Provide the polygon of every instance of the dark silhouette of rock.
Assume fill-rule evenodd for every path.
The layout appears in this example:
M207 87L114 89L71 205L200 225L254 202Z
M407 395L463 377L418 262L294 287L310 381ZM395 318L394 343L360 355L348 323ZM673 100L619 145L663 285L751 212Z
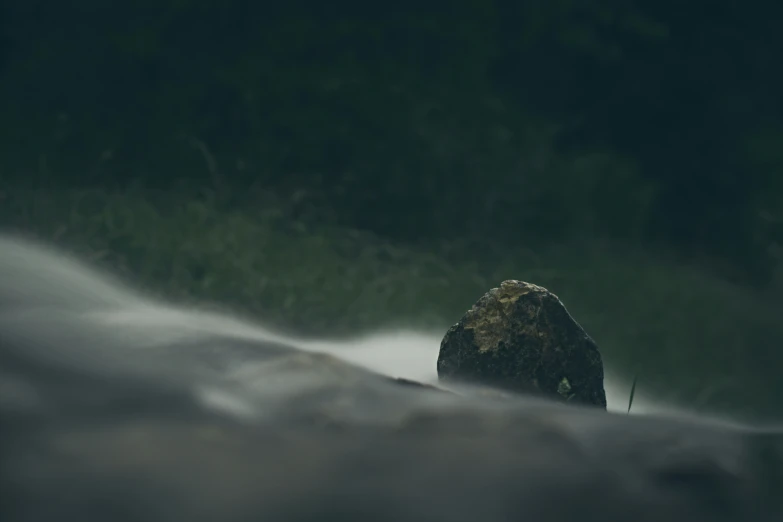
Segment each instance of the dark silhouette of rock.
M557 296L540 286L516 280L508 280L485 294L446 334L441 344L437 365L438 374L441 379L450 379L483 384L549 397L568 402L607 407L603 381L604 374L601 355L595 343L571 316Z

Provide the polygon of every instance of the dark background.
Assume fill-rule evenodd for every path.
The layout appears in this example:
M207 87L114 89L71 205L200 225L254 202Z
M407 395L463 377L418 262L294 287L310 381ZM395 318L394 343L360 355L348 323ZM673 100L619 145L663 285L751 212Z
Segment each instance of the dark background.
M616 332L618 320L650 346L645 364L667 345L663 331L689 328L688 349L714 361L719 350L723 373L735 370L741 357L749 375L783 360L778 347L777 314L778 249L783 237L783 61L783 4L771 2L636 0L456 0L450 3L288 2L173 0L4 0L0 13L0 201L4 225L49 237L61 237L122 259L146 283L267 313L293 305L285 291L248 308L247 286L234 281L272 266L247 252L255 242L282 251L226 216L256 223L260 206L277 217L273 227L280 242L307 240L307 256L280 257L275 267L318 259L319 278L301 285L330 297L329 282L361 275L364 286L387 276L368 264L345 269L368 250L399 267L409 250L437 257L440 268L427 270L425 256L410 262L411 269L440 274L455 264L493 284L499 259L515 258L520 275L539 274L537 281L559 285L594 332ZM610 303L626 292L679 318L697 306L689 296L648 293L669 285L732 288L724 298L693 290L705 302L723 299L744 304L719 312L699 310L704 323L661 324L652 338L610 311ZM435 311L420 309L417 318L452 318L479 296L482 281ZM332 325L348 312L333 300L319 311L309 311L297 327ZM692 340L727 320L742 323L733 332L719 331L702 351ZM376 302L393 303L377 315L428 300L412 293L398 302L385 293ZM573 283L586 266L599 288L617 288L599 299L594 288ZM748 349L718 345L730 336L756 336ZM352 231L353 242L344 249L324 229ZM639 325L659 315L658 308L639 308ZM218 220L237 237L210 231ZM737 319L741 308L752 323L768 313L763 326ZM169 260L190 251L185 268ZM135 219L118 233L116 221ZM178 243L187 227L190 246ZM140 201L153 217L141 218ZM600 244L602 255L584 254ZM177 219L174 208L190 208Z

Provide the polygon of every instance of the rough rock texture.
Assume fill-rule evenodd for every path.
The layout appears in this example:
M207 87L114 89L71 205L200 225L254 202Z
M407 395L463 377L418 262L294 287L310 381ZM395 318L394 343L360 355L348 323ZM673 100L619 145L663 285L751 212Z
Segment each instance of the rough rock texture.
M455 379L494 386L558 399L562 401L606 407L602 359L596 344L570 315L558 297L542 287L517 280L508 280L485 294L446 334L441 344L437 365L438 374L441 379Z

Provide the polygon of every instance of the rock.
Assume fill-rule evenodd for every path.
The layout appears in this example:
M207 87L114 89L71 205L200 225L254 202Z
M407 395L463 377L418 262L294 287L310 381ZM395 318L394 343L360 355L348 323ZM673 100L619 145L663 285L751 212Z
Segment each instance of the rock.
M482 384L548 397L567 402L606 407L602 359L596 344L568 312L557 296L540 286L516 280L508 280L488 292L453 326L448 330L441 344L437 364L438 378Z

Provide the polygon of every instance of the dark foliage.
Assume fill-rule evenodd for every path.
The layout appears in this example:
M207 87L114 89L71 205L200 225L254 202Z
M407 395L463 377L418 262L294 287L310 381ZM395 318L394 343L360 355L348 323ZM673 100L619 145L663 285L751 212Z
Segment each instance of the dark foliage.
M528 243L586 234L673 243L686 254L721 256L763 282L774 261L767 250L777 241L783 142L782 69L777 66L783 45L778 26L783 7L774 3L637 1L601 0L587 4L570 0L463 0L444 6L407 2L393 4L292 2L170 0L129 2L10 0L5 5L0 43L0 154L3 180L34 179L95 186L132 182L165 187L178 178L224 187L229 193L251 184L311 193L338 210L339 219L399 239L414 241L453 236L516 237Z

